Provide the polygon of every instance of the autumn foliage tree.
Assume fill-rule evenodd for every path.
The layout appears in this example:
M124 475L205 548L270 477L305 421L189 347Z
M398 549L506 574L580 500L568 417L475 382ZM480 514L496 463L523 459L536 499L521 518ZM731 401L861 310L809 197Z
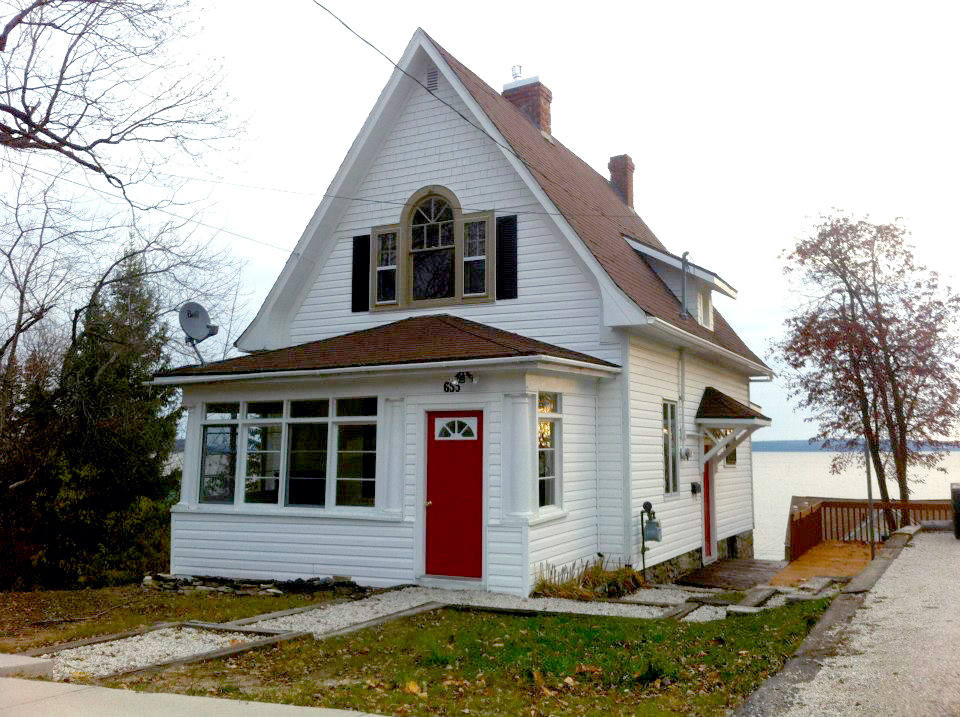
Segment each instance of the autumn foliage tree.
M957 371L960 359L957 331L960 297L941 282L938 273L916 263L904 229L900 223L876 224L842 215L822 217L811 233L786 254L785 274L790 278L798 304L794 313L785 321L786 335L773 346L788 368L784 373L792 395L812 415L819 428L815 438L832 447L842 444L851 449L865 441L884 501L889 500L886 481L896 482L901 500L909 500L911 468L936 468L944 457L960 417L960 384ZM858 450L839 453L833 467L836 472L860 454Z

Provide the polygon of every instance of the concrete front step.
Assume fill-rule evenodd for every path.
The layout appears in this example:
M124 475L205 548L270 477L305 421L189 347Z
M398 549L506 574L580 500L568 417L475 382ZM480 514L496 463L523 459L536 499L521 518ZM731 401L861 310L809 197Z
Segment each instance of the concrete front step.
M50 658L40 658L19 654L0 653L0 676L52 677L54 660Z

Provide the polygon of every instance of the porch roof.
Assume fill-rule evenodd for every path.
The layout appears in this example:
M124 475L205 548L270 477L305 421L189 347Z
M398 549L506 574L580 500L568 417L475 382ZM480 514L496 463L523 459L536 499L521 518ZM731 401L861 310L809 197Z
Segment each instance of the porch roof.
M757 411L714 388L707 386L704 391L696 416L696 422L701 425L715 427L726 425L732 426L736 425L741 426L750 425L763 426L770 425L771 419Z
M542 356L593 365L599 368L618 369L617 365L598 358L451 315L441 314L413 317L380 326L294 346L273 350L256 352L245 356L199 365L191 365L157 373L155 378L164 378L288 372L293 371L356 368L473 360L523 358Z

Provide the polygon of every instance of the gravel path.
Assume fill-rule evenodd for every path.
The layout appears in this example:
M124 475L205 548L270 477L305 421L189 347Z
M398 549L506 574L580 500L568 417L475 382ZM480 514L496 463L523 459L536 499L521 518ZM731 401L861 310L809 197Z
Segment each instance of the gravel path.
M431 602L511 609L531 609L544 611L641 618L657 618L665 611L662 607L601 602L586 602L549 598L525 598L478 591L462 591L431 588L412 587L380 594L359 601L327 606L304 612L255 623L247 627L309 631L317 636Z
M197 654L252 640L256 637L246 633L230 633L190 628L164 628L136 636L64 650L44 657L52 657L55 661L53 675L55 680L62 680L78 672L97 677L120 671L133 669L165 661Z
M849 625L842 627L840 654L823 660L823 666L812 681L798 684L798 705L785 714L794 717L813 715L862 715L893 716L960 715L960 542L950 533L919 533L878 581Z

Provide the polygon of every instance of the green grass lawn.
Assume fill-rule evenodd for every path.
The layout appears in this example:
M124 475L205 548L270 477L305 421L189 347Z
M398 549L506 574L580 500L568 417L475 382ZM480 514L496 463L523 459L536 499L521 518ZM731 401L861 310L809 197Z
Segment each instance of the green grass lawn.
M0 652L16 652L94 636L121 632L161 621L196 620L222 622L334 599L329 592L275 596L242 596L218 593L200 593L180 594L162 591L145 591L138 585L97 589L21 592L0 592Z
M361 710L384 714L451 715L469 714L582 715L722 714L739 703L769 675L779 670L826 607L827 601L801 603L752 615L705 623L563 615L517 616L446 609L426 613L325 641L300 640L222 660L170 669L159 674L131 676L108 684L145 690L210 695L265 701Z

